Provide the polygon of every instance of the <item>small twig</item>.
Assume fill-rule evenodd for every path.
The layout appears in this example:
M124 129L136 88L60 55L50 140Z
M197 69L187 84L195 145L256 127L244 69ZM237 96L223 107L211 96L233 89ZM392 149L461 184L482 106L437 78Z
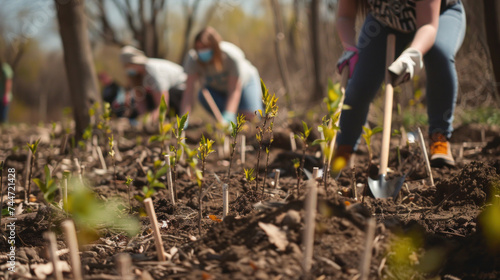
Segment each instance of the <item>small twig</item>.
M228 213L228 201L229 199L228 186L227 184L223 184L222 188L223 198L223 220L225 219Z
M243 165L245 164L246 148L246 137L245 135L241 135L241 146L240 150L241 158L241 164Z
M312 265L312 260L314 245L314 235L315 223L317 200L317 184L316 180L309 180L308 184L309 190L306 200L305 205L305 226L303 238L303 244L305 245L304 254L302 265L305 273L307 274L310 270Z
M420 127L418 128L419 140L419 141L421 148L423 152L424 159L426 164L427 171L429 175L431 183L431 187L435 185L429 160L425 143Z
M370 266L372 254L372 250L375 231L376 222L374 218L370 218L367 223L366 234L365 245L360 266L360 280L367 280L369 276L370 270Z
M172 175L170 161L170 155L166 154L168 155L165 155L165 163L168 167L167 176L167 184L171 200L172 203L175 208L176 204L175 197L172 179Z
M116 260L117 270L119 274L123 280L127 280L134 279L131 269L132 268L132 264L130 255L125 253L124 253L117 255Z
M280 173L280 169L275 169L274 172L275 172L274 181L274 186L275 188L279 188Z
M290 137L291 151L294 152L295 152L297 148L295 138L295 136L293 132L290 132L289 137Z

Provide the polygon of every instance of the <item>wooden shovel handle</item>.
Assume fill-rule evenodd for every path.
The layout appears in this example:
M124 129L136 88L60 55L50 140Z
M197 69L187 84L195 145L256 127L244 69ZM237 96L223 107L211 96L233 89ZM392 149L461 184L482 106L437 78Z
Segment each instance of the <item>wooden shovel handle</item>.
M224 121L222 115L215 102L213 98L209 92L206 88L202 88L202 93L205 99L212 111L216 119L219 123L223 123Z
M390 145L391 127L392 118L393 98L393 89L392 80L389 72L388 67L393 63L395 55L395 39L396 39L394 34L389 34L387 38L386 62L385 73L385 99L384 112L383 133L382 142L381 157L380 164L379 175L385 175L387 171L389 152Z

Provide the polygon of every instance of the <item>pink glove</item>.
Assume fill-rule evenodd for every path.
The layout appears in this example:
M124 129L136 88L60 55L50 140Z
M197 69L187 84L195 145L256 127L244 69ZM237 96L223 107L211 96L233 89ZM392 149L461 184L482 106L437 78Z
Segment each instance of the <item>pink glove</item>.
M355 47L347 47L340 58L339 59L337 63L337 67L339 71L339 73L342 73L343 68L348 65L349 67L349 78L352 76L354 69L359 57L358 53L358 49Z

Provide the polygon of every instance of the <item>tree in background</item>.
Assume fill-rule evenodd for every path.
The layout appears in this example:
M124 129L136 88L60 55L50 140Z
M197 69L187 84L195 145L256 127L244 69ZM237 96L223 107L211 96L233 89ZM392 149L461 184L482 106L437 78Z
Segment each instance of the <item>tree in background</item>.
M499 97L500 91L500 54L498 51L500 48L500 19L497 17L500 12L500 3L496 0L484 0L483 4L484 6L484 17L486 32L487 41L489 50L490 57L492 61L493 68L495 80L495 88L496 92L497 102L500 101Z
M88 110L93 102L100 100L100 95L98 94L96 76L92 59L91 50L86 27L86 18L84 10L84 0L69 0L65 1L55 0L59 30L63 47L64 59L70 91L74 118L75 122L75 138L79 140L90 121Z

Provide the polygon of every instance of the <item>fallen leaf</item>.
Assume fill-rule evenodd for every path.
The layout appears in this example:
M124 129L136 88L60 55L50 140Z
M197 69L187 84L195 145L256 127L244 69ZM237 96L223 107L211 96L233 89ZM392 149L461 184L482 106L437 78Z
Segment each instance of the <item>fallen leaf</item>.
M214 215L209 215L209 218L214 221L219 222L219 223L223 221L222 220L218 218Z
M260 222L259 223L259 227L264 230L264 232L268 235L269 239L269 241L273 244L281 251L285 251L286 248L289 242L288 241L286 235L287 234L278 227L272 224L268 224Z

